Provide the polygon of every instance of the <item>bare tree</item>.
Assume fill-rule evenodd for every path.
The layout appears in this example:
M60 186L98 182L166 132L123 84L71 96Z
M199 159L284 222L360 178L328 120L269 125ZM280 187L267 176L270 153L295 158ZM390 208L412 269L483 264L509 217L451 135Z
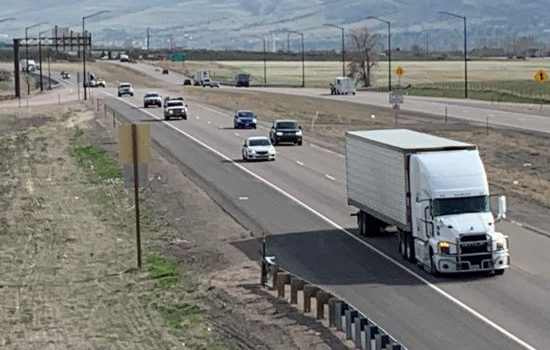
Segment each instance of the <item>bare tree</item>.
M352 45L351 50L351 61L349 65L350 74L355 77L357 80L362 82L364 87L371 86L371 69L378 63L376 48L378 45L379 36L376 34L371 34L367 27L351 30Z

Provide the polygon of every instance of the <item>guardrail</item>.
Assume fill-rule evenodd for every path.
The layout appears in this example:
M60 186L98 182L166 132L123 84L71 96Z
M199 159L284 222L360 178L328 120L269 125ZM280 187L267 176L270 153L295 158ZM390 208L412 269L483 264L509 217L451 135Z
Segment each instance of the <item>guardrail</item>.
M272 283L271 288L276 291L278 298L286 299L286 292L289 288L290 295L289 302L293 305L297 305L301 294L304 313L312 313L312 299L315 299L315 315L317 319L322 320L328 315L328 326L339 332L345 333L346 340L352 340L356 349L377 350L400 350L407 349L381 327L352 305L322 288L284 270L276 264L270 264L270 268L265 269L268 271L271 270L272 278ZM265 279L262 275L262 281Z

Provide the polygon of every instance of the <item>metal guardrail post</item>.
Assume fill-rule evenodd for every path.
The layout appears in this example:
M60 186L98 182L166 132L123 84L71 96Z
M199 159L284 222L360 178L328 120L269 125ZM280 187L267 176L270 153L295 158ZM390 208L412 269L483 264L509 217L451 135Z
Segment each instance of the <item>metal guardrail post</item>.
M358 311L351 309L349 309L345 311L345 327L346 339L351 341L352 337L352 326L353 322L358 315Z
M362 348L361 343L362 335L366 325L368 325L368 319L361 315L357 316L354 321L355 331L355 335L354 340L356 348L360 349Z
M294 304L294 305L298 303L298 291L303 290L303 289L306 284L305 280L295 277L291 277L290 283L291 287L290 304Z
M290 283L290 274L286 272L280 272L278 273L277 282L277 293L279 298L285 298L285 285Z
M311 312L311 298L320 290L318 286L306 284L304 287L303 294L304 298L303 303L303 309L304 313L308 313Z
M334 327L335 325L335 318L336 320L335 313L335 307L338 300L338 298L333 297L328 300L329 310L329 327Z
M273 289L277 288L277 278L279 270L279 266L275 264L273 265L272 266L272 287Z
M348 309L348 305L344 302L340 300L338 300L335 305L335 325L337 330L339 331L343 331L342 318L346 309Z
M325 291L321 290L319 290L316 294L315 296L316 300L316 315L317 319L324 319L324 307L328 302L328 301L332 296L331 294Z
M366 325L365 328L364 336L365 342L365 349L368 350L374 350L374 348L372 345L372 340L374 340L377 333L378 335L379 331L379 330L377 326L373 325Z
M375 349L377 350L381 350L386 348L386 344L387 346L390 342L390 340L389 335L380 333L375 335L375 342L376 346Z

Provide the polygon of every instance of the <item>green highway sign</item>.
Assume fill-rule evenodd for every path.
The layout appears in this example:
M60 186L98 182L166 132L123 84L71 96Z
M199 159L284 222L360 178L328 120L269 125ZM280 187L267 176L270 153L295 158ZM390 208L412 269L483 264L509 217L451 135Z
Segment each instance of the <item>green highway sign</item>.
M178 52L170 55L170 60L173 62L182 62L186 60L186 55L182 52Z

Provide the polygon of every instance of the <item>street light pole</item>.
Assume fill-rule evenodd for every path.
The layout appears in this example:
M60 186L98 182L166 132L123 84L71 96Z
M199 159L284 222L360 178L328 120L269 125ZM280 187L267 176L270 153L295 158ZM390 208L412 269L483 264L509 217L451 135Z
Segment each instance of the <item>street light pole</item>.
M392 75L391 60L391 22L378 17L372 16L370 16L366 18L368 19L373 19L387 24L388 30L388 90L392 92L392 86L391 79Z
M303 32L293 31L289 31L289 34L293 33L301 36L301 47L302 51L301 55L302 61L302 87L305 88L305 59L304 40L304 36Z
M43 80L42 61L42 35L43 33L47 33L49 31L51 32L51 30L46 30L44 31L39 32L39 60L40 80L40 89L42 93L43 91Z
M30 95L30 91L29 72L29 68L28 47L28 32L29 30L37 27L44 24L47 24L47 22L42 22L26 27L25 28L25 55L26 63L25 67L26 73L27 93L27 95Z
M105 10L101 11L99 11L90 15L82 17L82 32L83 42L82 49L83 71L83 82L84 96L84 100L87 100L87 88L86 83L87 79L86 74L86 47L87 39L88 35L86 35L85 28L85 20L102 14L110 12L111 11ZM90 41L90 47L91 45L91 39Z
M467 61L467 17L453 13L445 11L441 11L437 13L441 14L446 15L458 18L463 20L464 34L463 40L464 44L464 79L465 77L464 90L465 97L467 100L468 96L468 82Z
M252 35L251 37L257 38L263 41L263 56L264 74L264 86L268 85L267 84L266 65L266 41L265 37L256 35Z
M344 77L346 76L345 69L345 30L343 27L335 25L329 24L325 24L325 26L327 26L339 29L341 30L342 50L341 48L342 58L342 76Z

